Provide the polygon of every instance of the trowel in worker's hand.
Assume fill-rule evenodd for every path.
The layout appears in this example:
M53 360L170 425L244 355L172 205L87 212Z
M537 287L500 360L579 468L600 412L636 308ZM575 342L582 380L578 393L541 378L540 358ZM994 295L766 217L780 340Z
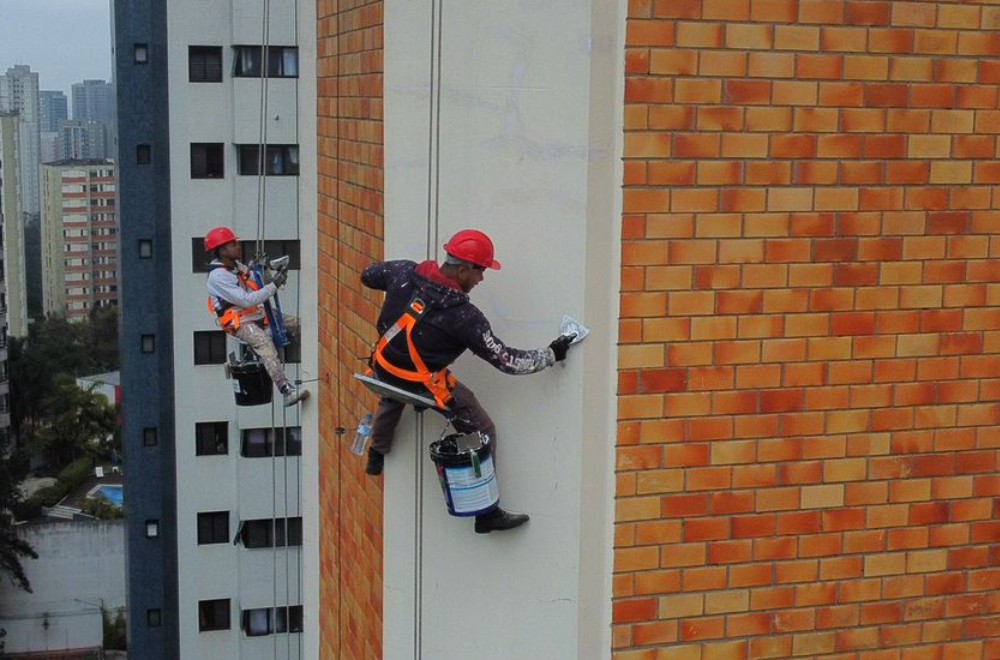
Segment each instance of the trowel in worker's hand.
M562 319L560 329L560 335L573 337L570 345L580 343L589 334L590 329L577 320L565 314Z

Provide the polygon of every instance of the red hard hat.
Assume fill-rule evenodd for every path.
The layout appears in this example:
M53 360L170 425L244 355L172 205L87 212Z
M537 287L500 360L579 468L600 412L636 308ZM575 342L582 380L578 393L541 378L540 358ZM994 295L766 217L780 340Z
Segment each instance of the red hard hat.
M238 239L234 232L229 227L217 227L209 231L206 236L204 242L206 252L212 252L218 248L230 242L238 241Z
M444 246L446 253L456 258L484 268L500 270L501 263L494 259L494 247L490 238L483 232L472 229L458 231Z

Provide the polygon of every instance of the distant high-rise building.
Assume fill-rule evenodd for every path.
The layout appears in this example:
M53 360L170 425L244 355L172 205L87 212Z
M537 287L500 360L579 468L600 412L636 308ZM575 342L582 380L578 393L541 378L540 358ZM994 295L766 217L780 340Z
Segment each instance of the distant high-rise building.
M43 165L43 194L41 240L43 308L44 313L62 315L71 320L85 318L93 307L117 304L117 249L116 178L115 163L105 159L73 160L69 159Z
M59 131L59 152L63 159L103 159L109 157L108 132L108 124L105 122L74 120L60 122Z
M63 159L62 151L61 136L59 132L53 132L43 131L40 135L40 160L42 164L57 161Z
M90 158L105 158L113 156L115 128L114 121L114 102L113 85L103 80L86 80L72 85L72 117L75 122L97 122L103 124L104 146L99 150L95 150L94 128L88 129L91 135L90 142L90 150L86 156L78 156L66 149L66 136L62 137L63 158L85 157Z
M28 65L15 65L7 70L6 74L0 78L0 111L18 113L21 125L19 129L20 151L20 168L22 192L22 210L24 214L37 215L40 207L39 182L40 142L40 108L38 74L31 71Z
M0 341L5 347L7 335L20 337L27 335L27 316L24 242L19 182L19 126L18 115L10 113L0 113L0 231L2 235L2 265L0 269L0 290L4 295L4 305L0 306L0 327L2 331ZM0 397L5 392L0 381ZM5 354L5 349L0 348L0 355ZM0 366L0 372L7 373Z
M103 80L84 80L83 82L72 84L72 116L73 120L113 122L113 96L111 83Z
M69 118L68 109L68 99L62 91L42 90L39 93L39 107L40 111L39 122L41 132L53 132L58 131L59 123Z

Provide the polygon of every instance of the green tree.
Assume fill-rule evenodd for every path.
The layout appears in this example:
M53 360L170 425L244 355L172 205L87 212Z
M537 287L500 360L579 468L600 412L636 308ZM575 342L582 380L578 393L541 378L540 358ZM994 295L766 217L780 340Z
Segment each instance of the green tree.
M84 391L78 387L74 378L70 374L62 373L54 376L51 394L42 400L42 406L45 411L45 424L40 424L26 440L29 447L42 453L50 466L63 466L88 453L96 457L106 456L112 446L117 418L114 406L108 404L104 396L94 391L95 385Z
M54 380L57 374L84 375L116 370L119 364L118 353L118 308L113 306L95 308L87 320L70 322L61 317L47 316L30 326L28 338L10 338L8 346L12 425L16 438L22 438L34 431L45 411L42 403L54 393Z
M30 584L22 565L22 559L36 559L37 555L31 546L17 535L13 512L21 500L21 492L18 485L22 476L16 468L16 461L9 455L6 439L0 446L0 572L5 573L15 587L31 592Z

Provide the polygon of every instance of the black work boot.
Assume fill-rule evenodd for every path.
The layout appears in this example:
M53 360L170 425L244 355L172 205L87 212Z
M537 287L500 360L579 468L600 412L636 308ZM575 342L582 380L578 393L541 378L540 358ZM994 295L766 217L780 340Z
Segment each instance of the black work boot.
M511 513L498 507L489 513L476 516L475 525L475 532L479 534L485 534L494 531L501 531L515 528L525 523L529 520L529 516L525 514Z
M376 476L382 474L384 466L384 455L378 452L373 449L369 449L366 469L366 473L369 475Z

